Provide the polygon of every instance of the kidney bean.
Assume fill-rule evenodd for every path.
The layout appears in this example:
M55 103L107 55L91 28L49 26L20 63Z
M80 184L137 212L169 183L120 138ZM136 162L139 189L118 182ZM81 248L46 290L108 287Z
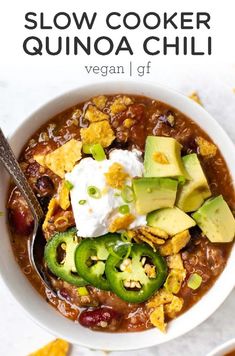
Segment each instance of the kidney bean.
M59 294L61 297L67 301L71 301L69 300L71 299L68 291L64 288L62 288L61 290L60 288Z
M20 206L18 209L10 209L9 212L9 218L11 222L11 226L12 228L15 232L16 233L20 235L28 235L32 232L33 228L33 218L30 211L26 209L22 209Z
M38 197L39 202L45 214L47 212L49 203L51 198L50 196L40 196L42 197Z
M40 192L41 194L45 196L46 195L52 195L54 191L54 185L52 181L49 176L44 175L44 176L41 177L37 179L36 186L36 187Z
M195 140L195 135L188 132L184 132L184 136L182 135L179 137L176 136L176 139L181 143L183 147L182 150L182 154L186 154L195 153L197 152L197 146Z
M90 328L100 328L98 327L105 328L110 327L110 326L114 328L118 326L121 320L121 314L116 311L113 309L105 307L101 307L91 310L87 310L82 312L79 317L79 321L82 326Z

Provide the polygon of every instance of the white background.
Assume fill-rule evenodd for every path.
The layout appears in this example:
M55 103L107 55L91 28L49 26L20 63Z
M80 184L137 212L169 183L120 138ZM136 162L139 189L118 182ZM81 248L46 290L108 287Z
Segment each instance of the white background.
M77 36L83 40L90 35L93 43L98 36L108 36L112 38L116 48L121 36L127 36L134 50L132 58L141 60L153 59L157 65L167 62L169 65L181 63L196 62L200 64L217 60L229 62L235 57L234 35L235 31L234 12L234 0L200 0L194 1L182 0L178 1L172 0L163 0L159 1L149 0L145 1L121 0L117 2L108 0L87 0L83 2L75 0L66 1L60 0L33 0L23 0L19 1L9 0L1 3L0 19L2 75L10 76L16 73L26 80L25 71L33 75L46 72L49 77L56 70L65 74L72 73L80 75L84 64L110 64L128 61L130 57L128 53L124 52L118 56L113 55L105 56L97 56L93 50L91 56L87 56L81 52L76 56L61 55L57 56L28 56L23 52L22 45L25 38L29 36L37 36L43 38L49 34L54 45L56 37L61 36ZM184 12L209 12L211 16L210 31L203 27L199 30L180 30L169 29L164 31L161 26L155 30L147 30L142 23L138 29L132 30L126 29L122 26L119 30L109 30L105 23L106 15L112 11L118 11L123 15L130 11L136 11L142 18L146 13L154 11L162 15L164 11L170 14ZM145 56L142 47L142 41L149 36L162 36L166 34L170 38L177 36L197 36L198 47L202 47L206 37L210 35L213 39L213 56L208 57L173 56L171 51L167 56ZM39 19L39 13L43 11L46 25L51 25L55 14L59 12L64 11L70 14L75 11L79 18L85 10L90 16L94 12L98 13L93 29L89 30L85 27L78 31L73 22L68 30L59 30L54 28L50 30L40 30L39 25L35 31L25 29L25 14L31 11L36 12ZM176 23L179 23L177 18Z
M92 82L116 79L139 79L139 86L143 80L164 84L180 91L187 95L194 90L198 91L206 108L220 123L235 142L235 127L234 123L235 103L235 49L233 37L235 29L232 19L234 11L231 0L226 2L217 1L199 1L194 2L184 1L149 1L144 4L133 2L119 1L116 6L109 1L87 1L81 6L78 1L23 1L17 2L10 1L1 4L0 19L1 60L0 71L0 126L8 136L31 112L50 99L70 89ZM125 54L117 58L113 56L103 57L94 56L65 57L49 58L48 56L37 58L27 57L22 50L22 41L29 34L24 29L24 13L28 11L42 11L48 14L52 14L58 11L97 11L100 16L100 22L90 34L94 38L101 35L108 35L116 40L122 34L130 36L136 45L146 35L143 28L136 30L130 35L124 30L119 33L109 33L103 26L103 14L112 11L135 11L141 13L152 11L193 11L209 11L213 17L213 27L212 34L214 42L214 55L209 58L201 58L153 57L149 58L138 52L131 58ZM147 355L205 356L210 349L224 341L235 336L235 320L234 316L235 304L235 291L231 295L224 304L211 318L189 334L165 345L143 351L112 354L127 356ZM24 356L51 340L53 337L30 321L9 293L0 279L0 355L9 356ZM132 59L135 66L146 64L150 59L152 68L150 74L141 78L137 76L130 78L126 75L104 77L97 75L89 75L84 72L84 64L93 65L99 63L103 65L125 64ZM94 353L78 347L72 351L74 355L89 355ZM87 35L85 30L82 35Z

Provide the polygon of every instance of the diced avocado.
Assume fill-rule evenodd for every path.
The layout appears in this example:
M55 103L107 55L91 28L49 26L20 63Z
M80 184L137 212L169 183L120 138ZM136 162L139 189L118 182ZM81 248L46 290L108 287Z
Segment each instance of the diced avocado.
M135 196L136 204L136 209L138 214L146 214L151 211L159 209L165 207L173 207L175 202L178 183L177 181L172 179L166 178L153 178L148 177L144 178L133 178L133 188Z
M182 158L186 170L192 179L186 182L184 185L180 186L177 194L176 205L181 209L186 212L191 212L197 210L203 203L205 199L211 196L211 192L205 175L203 171L199 160L197 154L193 153Z
M196 225L195 221L189 216L177 207L172 207L174 208L165 208L157 210L152 212L147 215L147 224L152 227L156 227L166 232L170 235L175 235Z
M144 163L144 176L147 177L185 177L186 179L190 179L183 165L181 157L181 149L182 147L179 142L173 138L169 137L152 136L148 136L146 140L145 152Z
M211 242L218 243L223 243L230 242L234 239L235 233L235 220L233 215L228 205L221 195L217 197L207 200L192 216L195 220L202 231L207 237Z

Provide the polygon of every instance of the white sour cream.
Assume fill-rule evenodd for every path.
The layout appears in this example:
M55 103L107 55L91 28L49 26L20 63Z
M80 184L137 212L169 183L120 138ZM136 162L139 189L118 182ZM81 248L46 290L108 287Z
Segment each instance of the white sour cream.
M143 163L141 159L141 152L136 150L130 151L126 150L116 149L111 152L108 159L101 161L97 161L90 157L82 159L73 169L70 173L67 173L65 178L73 184L73 188L70 192L72 208L78 232L78 236L85 237L96 237L107 233L111 221L117 217L122 216L118 211L119 207L126 204L120 195L120 190L109 187L106 182L104 173L107 173L110 167L114 163L118 163L122 165L124 170L129 174L130 178L128 177L125 184L131 185L131 177L143 177ZM134 228L139 226L146 225L146 215L137 215L134 202L128 204L130 211L136 218L129 227ZM87 192L88 186L96 186L100 191L102 196L98 199L92 198ZM78 203L85 200L83 205Z

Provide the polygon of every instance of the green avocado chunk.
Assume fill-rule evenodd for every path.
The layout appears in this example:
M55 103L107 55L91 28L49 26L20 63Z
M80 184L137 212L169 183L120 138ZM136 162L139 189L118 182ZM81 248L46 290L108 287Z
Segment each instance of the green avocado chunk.
M223 243L230 242L234 239L235 233L235 220L233 215L228 205L221 195L217 197L207 200L192 216L202 231L212 243Z
M199 160L196 153L194 153L183 157L183 162L186 170L192 179L188 181L183 185L179 188L176 201L176 205L181 209L186 212L191 212L197 210L203 203L205 199L211 196L211 192L205 175L203 171Z
M190 178L183 165L181 157L181 149L182 147L179 142L173 138L169 137L152 136L148 136L146 140L145 152L144 161L144 176L147 177L176 177L174 178L183 177L190 180Z
M147 224L152 227L156 227L167 232L169 236L170 235L172 236L183 231L188 229L196 225L195 221L188 215L178 208L176 207L172 207L174 208L165 208L157 210L152 212L147 215Z
M173 207L175 202L178 183L177 181L172 179L166 178L154 178L147 177L149 178L134 178L132 182L135 196L136 208L138 214L146 214L151 211L166 207Z

